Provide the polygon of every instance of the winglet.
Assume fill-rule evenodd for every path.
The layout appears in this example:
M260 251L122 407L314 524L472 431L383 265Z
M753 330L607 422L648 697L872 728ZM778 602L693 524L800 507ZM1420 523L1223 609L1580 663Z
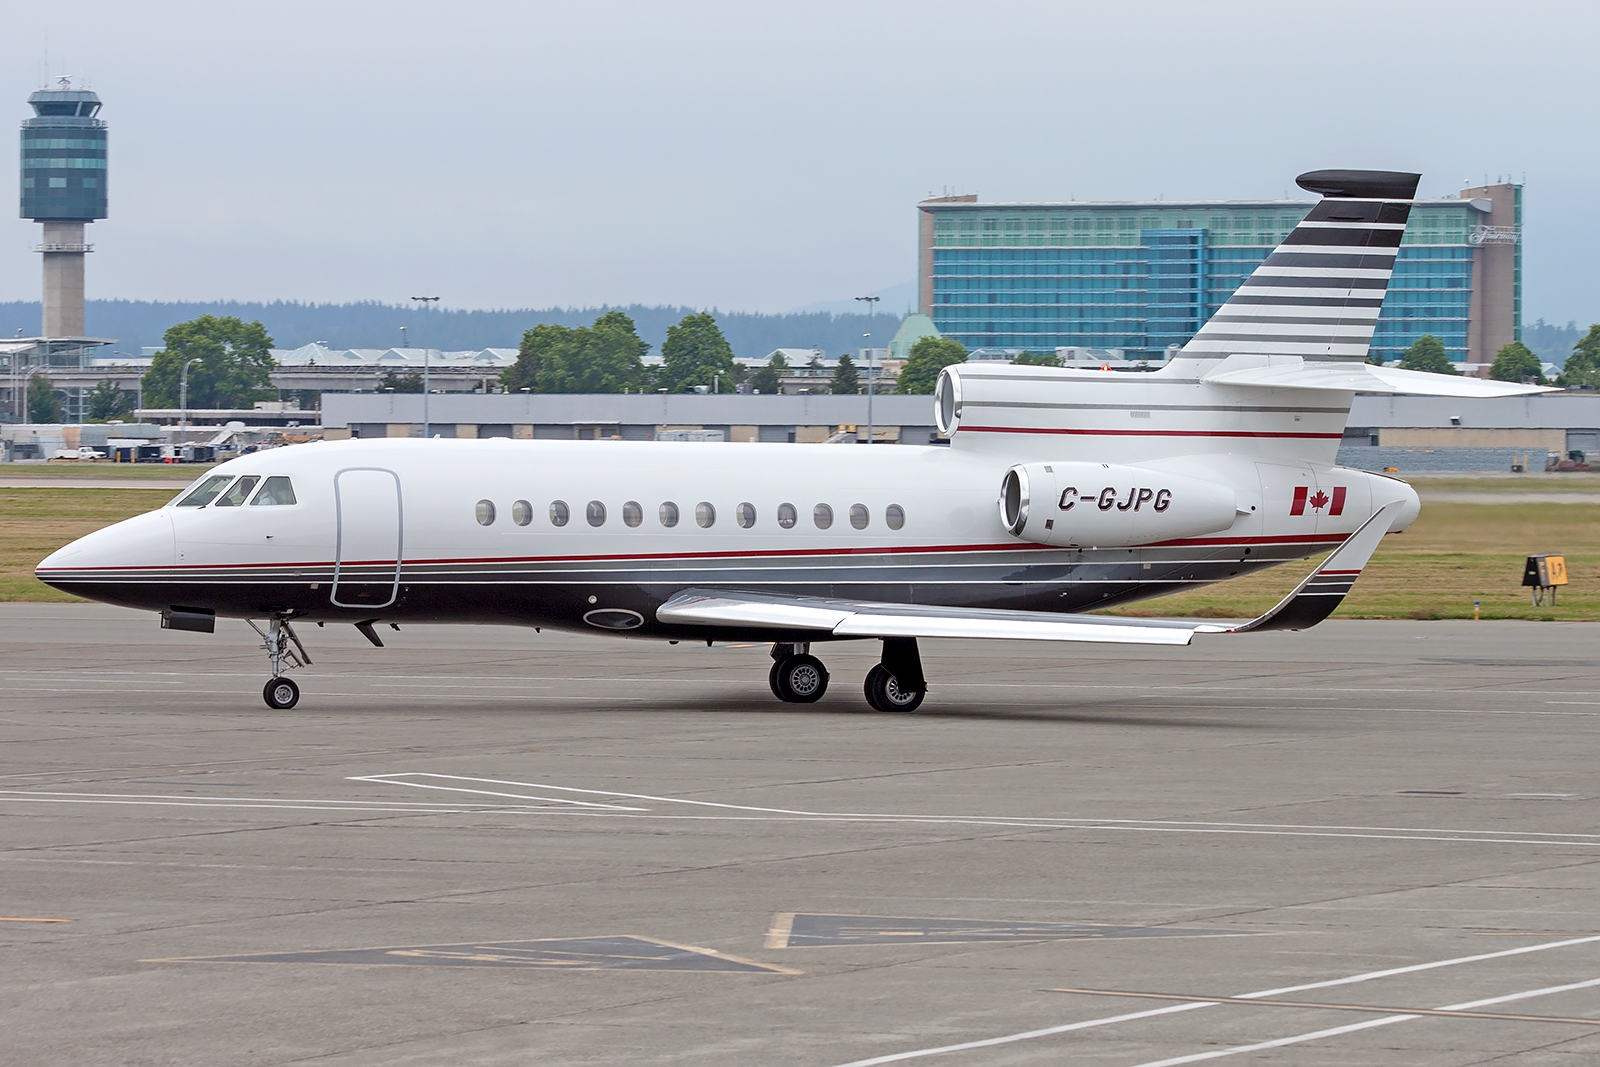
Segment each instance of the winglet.
M1236 633L1259 631L1307 629L1326 619L1341 603L1386 533L1399 503L1390 503L1381 508L1343 542L1322 564L1271 610L1252 621L1236 626L1201 625L1196 633Z

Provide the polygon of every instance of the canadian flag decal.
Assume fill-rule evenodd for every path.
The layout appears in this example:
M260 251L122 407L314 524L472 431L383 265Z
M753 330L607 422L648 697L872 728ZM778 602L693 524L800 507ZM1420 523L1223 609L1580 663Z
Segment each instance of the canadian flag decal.
M1301 486L1295 488L1290 511L1291 516L1303 516L1308 504L1316 513L1327 507L1329 516L1338 516L1342 514L1347 496L1347 488L1343 486L1334 487L1331 498L1320 489L1314 494L1310 494L1309 487Z

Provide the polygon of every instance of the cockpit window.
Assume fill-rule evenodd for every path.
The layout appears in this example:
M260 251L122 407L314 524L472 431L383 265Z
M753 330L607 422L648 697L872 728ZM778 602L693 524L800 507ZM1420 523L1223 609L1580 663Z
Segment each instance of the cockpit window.
M292 505L297 503L290 479L284 476L268 477L260 491L251 502L251 506Z
M221 507L228 506L241 506L249 497L251 492L260 480L260 476L243 476L236 481L220 496L214 502L215 506Z
M232 479L232 475L213 475L206 478L185 496L179 499L176 506L183 507L203 507L210 503Z

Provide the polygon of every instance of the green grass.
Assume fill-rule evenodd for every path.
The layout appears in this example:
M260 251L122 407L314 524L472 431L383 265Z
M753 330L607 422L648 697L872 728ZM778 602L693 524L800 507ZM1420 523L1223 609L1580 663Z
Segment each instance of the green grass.
M52 478L70 479L77 478L108 479L119 478L192 480L211 470L212 464L163 464L153 463L133 464L104 461L60 461L43 463L11 463L0 465L0 477L37 479Z
M77 538L115 522L160 507L175 495L172 490L127 489L42 488L38 489L0 489L0 601L75 601L74 597L48 587L33 577L33 567L52 551Z
M1581 504L1424 504L1420 518L1405 533L1387 536L1335 616L1351 618L1473 618L1473 600L1480 600L1482 618L1566 620L1600 620L1600 506ZM1315 559L1113 611L1119 614L1250 618L1270 608L1314 567ZM1527 554L1565 554L1571 583L1560 590L1558 607L1535 607L1520 581Z

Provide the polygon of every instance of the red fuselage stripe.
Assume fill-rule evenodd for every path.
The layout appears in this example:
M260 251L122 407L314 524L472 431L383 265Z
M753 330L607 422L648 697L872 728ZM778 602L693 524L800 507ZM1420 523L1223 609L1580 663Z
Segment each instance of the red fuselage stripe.
M589 562L642 562L708 559L750 559L796 557L878 555L926 553L959 553L1025 550L1059 552L1073 549L1025 542L996 544L788 550L654 554L638 555L618 554L574 556L407 559L405 565L582 563ZM1133 548L1148 548L1211 546L1237 546L1304 543L1317 544L1342 542L1348 534L1331 533L1248 537L1176 539ZM95 567L93 571L191 571L278 568L330 568L334 561L303 562L107 567ZM396 560L342 561L341 567L370 566L394 566ZM73 572L84 568L37 568L38 573Z
M1282 438L1326 440L1341 440L1344 433L1186 430L1133 430L1062 428L1034 428L961 425L956 432L1072 435L1156 437Z

